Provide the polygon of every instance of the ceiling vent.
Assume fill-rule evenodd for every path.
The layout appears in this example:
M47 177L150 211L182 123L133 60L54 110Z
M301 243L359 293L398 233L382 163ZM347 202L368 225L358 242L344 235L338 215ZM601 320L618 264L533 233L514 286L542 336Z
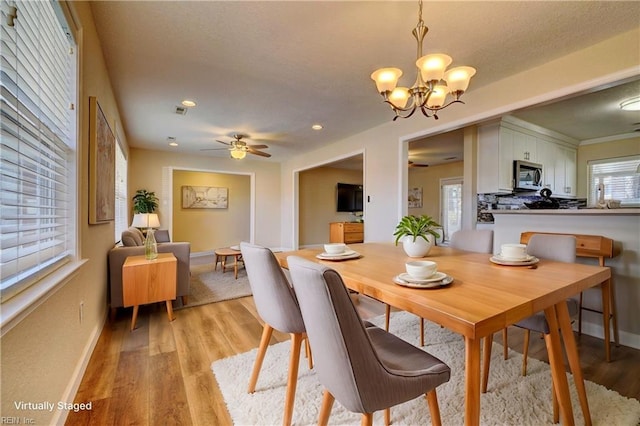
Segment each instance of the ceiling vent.
M187 108L183 106L176 106L175 109L175 113L179 115L186 115L188 108Z

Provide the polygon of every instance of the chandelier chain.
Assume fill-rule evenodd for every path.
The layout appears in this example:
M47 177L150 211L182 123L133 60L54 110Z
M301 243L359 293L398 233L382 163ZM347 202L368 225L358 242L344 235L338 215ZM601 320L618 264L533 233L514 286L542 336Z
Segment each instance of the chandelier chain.
M418 19L418 26L424 25L424 22L422 18L423 4L422 0L419 0L419 4Z

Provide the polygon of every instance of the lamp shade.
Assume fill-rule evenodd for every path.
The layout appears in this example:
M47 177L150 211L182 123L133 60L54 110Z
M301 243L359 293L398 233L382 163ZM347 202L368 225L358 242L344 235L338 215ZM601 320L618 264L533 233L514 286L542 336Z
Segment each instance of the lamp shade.
M444 78L446 82L449 89L450 93L460 92L464 92L468 87L471 78L476 72L475 68L463 66L461 67L457 67L450 70L445 73Z
M392 104L398 108L405 108L409 99L410 95L409 93L409 89L405 87L396 87L389 96L389 100Z
M448 87L441 85L436 85L433 90L427 101L427 106L431 108L435 108L443 106L445 102L446 97L448 93Z
M157 214L149 213L139 213L134 215L134 217L131 226L138 228L159 228L160 224L159 219Z
M442 80L446 69L451 63L453 59L449 56L444 54L430 54L421 57L416 61L416 65L420 70L422 77L425 82Z
M403 73L400 69L396 68L382 68L377 70L371 74L371 78L375 81L377 89L379 93L391 92L396 87L398 80L402 75Z
M234 159L242 159L246 157L246 151L242 150L243 149L235 148L237 149L232 149L230 152L231 157Z

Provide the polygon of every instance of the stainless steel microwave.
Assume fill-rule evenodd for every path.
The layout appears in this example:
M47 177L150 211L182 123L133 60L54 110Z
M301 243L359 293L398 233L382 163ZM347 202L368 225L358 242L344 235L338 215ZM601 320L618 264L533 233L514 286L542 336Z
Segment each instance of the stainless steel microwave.
M543 188L542 181L543 166L540 164L523 161L515 160L513 165L514 189L516 191L537 191Z

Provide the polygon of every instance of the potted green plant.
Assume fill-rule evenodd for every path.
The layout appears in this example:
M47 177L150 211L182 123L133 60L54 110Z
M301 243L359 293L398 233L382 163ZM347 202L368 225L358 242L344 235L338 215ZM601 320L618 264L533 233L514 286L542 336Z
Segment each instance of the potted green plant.
M133 203L133 207L134 213L153 213L157 209L158 205L158 199L155 194L155 192L145 190L145 189L136 190L136 194L132 197Z
M423 257L427 255L434 243L435 239L441 237L437 231L441 226L428 215L415 216L409 215L403 217L397 225L394 233L396 246L402 239L404 249L408 256L413 257Z

